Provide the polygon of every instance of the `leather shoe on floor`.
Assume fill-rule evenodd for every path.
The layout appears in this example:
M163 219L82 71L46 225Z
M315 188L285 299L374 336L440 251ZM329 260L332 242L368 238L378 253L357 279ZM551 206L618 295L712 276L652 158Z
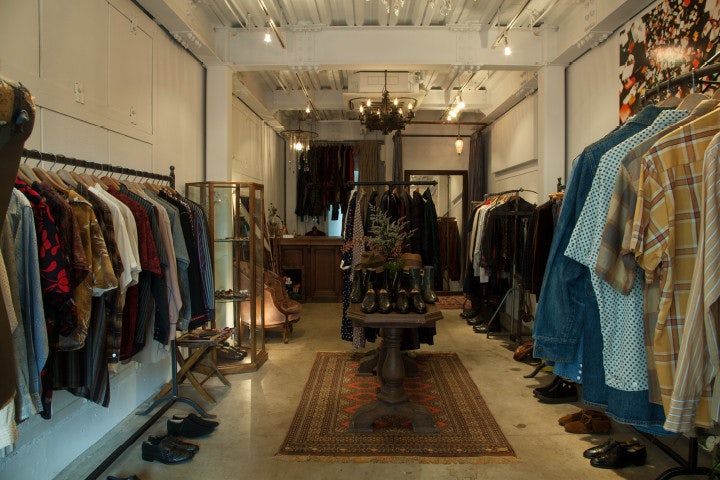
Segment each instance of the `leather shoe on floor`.
M174 448L180 450L187 451L193 453L197 453L199 450L199 446L191 443L185 442L171 435L160 435L156 436L149 436L147 441L152 444L161 444L167 448Z
M645 446L637 444L626 447L617 442L610 450L603 455L590 460L590 464L594 467L600 468L615 469L623 468L630 465L641 466L645 464L647 454Z
M554 388L562 379L562 378L556 375L555 375L551 383L542 387L538 387L533 389L533 395L537 397L539 393L540 394L543 395L548 391Z
M538 393L535 395L540 402L549 404L570 403L578 400L577 386L574 383L561 378L561 380L551 389L543 393Z
M172 448L168 448L160 444L154 445L146 441L142 445L142 459L148 461L159 461L165 464L173 464L185 462L193 458L193 453Z
M474 309L469 309L471 310L463 310L460 314L461 317L465 319L470 319L470 318L478 316L480 312L478 310Z
M592 417L601 418L609 418L602 412L597 410L589 409L584 409L571 414L565 415L559 418L558 421L559 425L564 425L569 422L581 420L584 414Z
M186 418L181 421L167 419L167 430L169 434L177 437L194 438L210 434L215 430L213 428L202 426Z
M212 428L216 428L219 424L219 422L207 419L204 418L194 413L190 413L186 416L178 415L173 415L173 419L178 420L183 420L186 418L202 426Z
M639 443L637 439L632 439L628 441L620 442L611 438L602 444L589 448L583 452L583 457L590 459L600 457L606 454L611 450L618 444L623 447L627 449L634 445L638 445Z
M565 431L569 433L584 434L596 434L609 433L611 429L611 422L607 417L603 418L599 418L588 415L583 415L583 417L579 420L569 422L564 424Z

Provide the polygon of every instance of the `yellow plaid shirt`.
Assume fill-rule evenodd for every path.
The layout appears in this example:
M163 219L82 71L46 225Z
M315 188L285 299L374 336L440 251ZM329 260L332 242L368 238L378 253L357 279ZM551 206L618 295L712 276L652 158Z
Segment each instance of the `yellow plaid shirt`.
M714 136L720 129L720 111L714 111L664 136L645 156L640 173L638 196L635 212L630 249L635 252L636 261L645 272L648 285L658 276L661 291L657 321L653 336L654 356L663 405L667 415L674 383L675 373L698 242L701 197L703 185L702 173L704 153ZM708 404L706 400L698 406L697 420L709 418Z

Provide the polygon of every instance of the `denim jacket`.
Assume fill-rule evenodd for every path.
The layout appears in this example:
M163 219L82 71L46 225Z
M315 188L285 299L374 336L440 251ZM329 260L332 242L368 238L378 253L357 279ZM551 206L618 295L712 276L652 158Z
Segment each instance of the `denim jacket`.
M564 197L562 209L554 235L546 267L535 317L533 336L535 341L534 354L537 358L559 362L574 362L586 319L599 318L598 307L587 267L565 256L564 252L582 209L602 155L616 145L652 124L663 108L654 106L648 106L622 126L584 149L576 159Z

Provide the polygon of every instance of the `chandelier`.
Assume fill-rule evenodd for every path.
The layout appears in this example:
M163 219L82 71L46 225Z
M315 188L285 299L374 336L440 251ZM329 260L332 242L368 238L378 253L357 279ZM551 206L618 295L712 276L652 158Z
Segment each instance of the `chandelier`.
M309 131L301 128L302 118L298 117L298 129L285 130L279 133L288 143L291 149L295 154L288 157L289 166L291 171L294 173L296 168L298 158L309 150L311 142L319 135L313 131L311 126Z
M384 85L380 102L373 102L368 98L364 104L360 103L358 110L360 123L369 131L381 131L385 136L393 131L403 130L407 124L411 122L414 117L412 98L395 98L391 102L389 93L387 89L387 71L384 71L385 76ZM354 102L361 99L357 98L350 101L350 109L355 110ZM401 101L407 101L407 110L405 113L402 108Z

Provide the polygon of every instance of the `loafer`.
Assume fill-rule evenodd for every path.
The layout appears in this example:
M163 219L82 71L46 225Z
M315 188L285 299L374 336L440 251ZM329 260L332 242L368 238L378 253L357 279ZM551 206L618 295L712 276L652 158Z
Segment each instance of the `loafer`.
M169 434L177 437L194 438L207 435L213 432L213 428L200 425L186 418L181 421L178 421L170 419L167 420L167 430Z
M601 457L607 453L612 449L618 444L625 448L629 448L634 445L638 445L639 443L637 439L632 439L628 441L622 442L610 438L602 444L589 448L583 452L583 456L589 459Z
M150 462L157 461L166 464L172 464L181 463L192 459L193 453L163 446L162 444L152 444L146 441L142 445L142 459Z
M626 447L617 442L612 448L600 457L592 458L590 461L591 466L598 468L615 469L623 468L632 465L637 466L641 466L645 464L647 454L645 446L637 444Z
M173 415L173 419L178 420L182 420L187 419L200 425L206 427L213 428L213 429L219 426L219 422L212 420L207 419L200 416L194 413L190 413L186 416L178 415Z
M173 448L190 452L194 454L199 451L199 446L191 443L185 442L171 435L160 435L156 436L149 436L147 441L152 444L161 444L168 448Z

